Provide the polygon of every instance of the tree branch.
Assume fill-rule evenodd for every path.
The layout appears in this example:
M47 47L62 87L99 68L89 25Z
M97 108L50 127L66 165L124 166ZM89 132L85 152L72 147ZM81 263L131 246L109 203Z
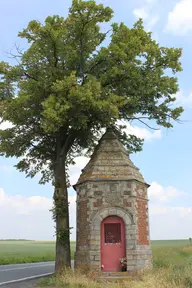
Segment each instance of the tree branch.
M94 64L89 70L85 71L85 73L89 73L96 67L106 61L106 59L107 58L103 59Z
M19 65L20 63L17 58L22 58L23 54L21 49L18 49L20 48L16 45L18 44L14 44L15 47L18 54L18 55L13 54L10 50L10 52L6 51L8 52L6 53L12 57L8 57L14 59L16 60Z
M153 130L157 130L156 131L161 129L157 128L154 128L149 125L142 120L140 119L148 119L149 121L149 117L145 116L147 117L143 116L141 117L135 117L127 118L126 120L130 121L131 120L137 120L149 128Z
M67 153L71 147L75 138L74 136L73 138L73 133L70 131L69 130L68 136L66 138L64 145L63 144L60 152L60 155L61 157L65 155L66 153L67 155Z
M24 72L24 75L28 78L34 80L38 82L38 79L30 75L26 72Z
M140 119L138 118L134 118L149 128L153 130L157 130L156 131L161 129L157 128L154 128L149 125Z

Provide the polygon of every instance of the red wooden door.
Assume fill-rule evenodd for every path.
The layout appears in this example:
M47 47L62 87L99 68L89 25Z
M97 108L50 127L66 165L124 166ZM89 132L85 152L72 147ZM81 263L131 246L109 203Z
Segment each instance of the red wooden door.
M101 265L103 265L103 271L121 271L120 258L126 257L125 240L125 227L124 222L121 218L113 216L112 217L108 217L102 221L101 226Z

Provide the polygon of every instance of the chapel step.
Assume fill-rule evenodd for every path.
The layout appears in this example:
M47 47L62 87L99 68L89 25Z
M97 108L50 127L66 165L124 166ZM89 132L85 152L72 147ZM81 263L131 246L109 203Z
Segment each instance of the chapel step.
M119 277L124 276L125 277L126 276L130 276L127 271L123 272L119 271L120 272L115 271L113 272L102 272L102 275L105 276L121 276Z
M130 281L137 280L139 279L138 275L131 275L127 273L129 272L102 272L102 276L99 277L100 280L106 282L115 282Z

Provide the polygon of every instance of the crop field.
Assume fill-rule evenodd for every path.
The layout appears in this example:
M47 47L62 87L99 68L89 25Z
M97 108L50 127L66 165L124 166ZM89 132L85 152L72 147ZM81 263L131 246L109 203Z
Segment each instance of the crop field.
M192 288L192 246L188 240L168 240L164 241L151 241L153 253L153 263L154 269L145 276L142 282L138 283L132 283L132 288L171 288L175 287L180 288ZM0 265L7 264L25 263L30 262L51 261L55 259L55 242L47 241L0 241ZM77 281L74 283L84 284L80 287L96 288L95 284L88 283L86 287L87 280L77 275L68 275L71 277L71 281ZM74 258L75 242L71 242L71 251L72 259ZM55 280L48 279L45 281L51 281L50 286L52 285ZM119 288L129 287L127 286L121 286L120 284ZM62 285L58 287L67 287ZM48 287L49 283L46 283ZM104 286L99 286L100 288Z
M162 267L166 267L172 265L176 265L181 266L187 264L191 264L192 266L192 244L191 246L188 240L166 240L164 241L152 241L152 248L153 254L154 266L159 268Z
M53 241L17 241L11 240L13 241L0 241L0 265L8 264L25 263L39 262L48 261L54 261L55 259L55 242ZM74 253L75 247L75 242L71 242L72 258Z
M0 241L0 265L4 264L27 263L31 262L52 261L55 259L55 241ZM154 261L154 265L157 267L164 267L170 264L175 264L192 263L192 245L190 245L188 240L161 240L159 241L151 241L153 253ZM71 242L71 251L72 259L74 258L75 242Z

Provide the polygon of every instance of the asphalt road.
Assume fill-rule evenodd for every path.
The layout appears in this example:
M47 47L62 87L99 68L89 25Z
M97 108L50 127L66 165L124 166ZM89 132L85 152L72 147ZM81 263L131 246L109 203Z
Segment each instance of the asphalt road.
M7 287L11 288L12 287L18 288L23 287L33 287L35 286L31 286L37 279L35 278L41 278L50 275L54 273L55 263L53 262L42 262L40 263L18 264L5 265L1 265L0 268L0 288Z

